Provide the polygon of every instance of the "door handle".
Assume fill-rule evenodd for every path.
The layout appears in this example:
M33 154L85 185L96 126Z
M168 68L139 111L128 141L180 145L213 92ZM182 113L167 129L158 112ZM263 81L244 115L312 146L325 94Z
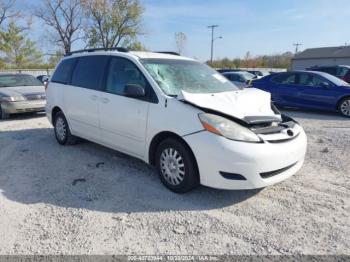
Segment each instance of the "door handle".
M97 96L96 95L92 95L90 96L91 100L95 101L96 99L97 101Z
M102 98L101 101L106 104L107 103L109 103L109 99L107 98Z

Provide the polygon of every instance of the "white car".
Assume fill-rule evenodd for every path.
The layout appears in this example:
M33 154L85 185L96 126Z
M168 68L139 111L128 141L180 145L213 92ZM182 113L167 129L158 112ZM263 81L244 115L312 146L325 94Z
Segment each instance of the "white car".
M200 184L221 189L250 189L266 187L286 179L296 173L303 164L307 142L306 136L301 126L291 118L280 114L272 104L270 94L253 88L240 90L224 77L209 67L192 59L172 54L145 52L129 52L120 48L116 50L102 51L97 49L75 52L66 56L57 67L47 88L47 116L53 125L57 141L63 145L75 144L77 137L81 137L139 158L146 162L157 167L161 180L166 187L177 193L185 193Z

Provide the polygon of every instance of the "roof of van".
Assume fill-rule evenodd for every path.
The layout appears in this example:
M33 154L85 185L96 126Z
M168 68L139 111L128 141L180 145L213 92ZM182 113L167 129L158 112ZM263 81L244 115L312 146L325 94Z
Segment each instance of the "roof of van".
M115 54L123 54L123 56L128 56L128 55L136 57L142 59L170 59L183 60L194 61L194 59L174 54L171 52L154 52L136 51L120 52L116 50L100 50L92 51L88 52L88 51L84 52L82 49L80 53L80 51L76 53L73 52L72 54L66 56L67 58L72 57L76 57L90 55L99 55L103 54L105 55L107 53L112 55Z

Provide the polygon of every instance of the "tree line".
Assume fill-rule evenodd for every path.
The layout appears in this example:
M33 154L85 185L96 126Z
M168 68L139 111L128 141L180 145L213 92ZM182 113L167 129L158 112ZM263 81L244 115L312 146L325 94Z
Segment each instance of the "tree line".
M122 46L134 50L145 50L144 46L136 38L143 33L142 28L142 16L144 9L139 0L40 0L40 3L30 11L30 15L24 14L17 8L18 0L0 0L0 68L46 68L55 66L61 57L71 51L73 45L79 41L86 48L93 48L97 47L110 48ZM33 17L39 20L48 33L44 40L56 47L53 53L49 54L45 54L40 50L36 42L32 41L29 37ZM44 55L50 56L48 60L44 62Z
M248 51L244 57L245 58L235 58L233 59L225 58L218 60L214 60L212 64L208 61L206 62L215 68L227 68L231 69L238 68L291 68L291 60L294 56L294 54L290 52L286 52L282 54L269 55L257 56L252 56Z

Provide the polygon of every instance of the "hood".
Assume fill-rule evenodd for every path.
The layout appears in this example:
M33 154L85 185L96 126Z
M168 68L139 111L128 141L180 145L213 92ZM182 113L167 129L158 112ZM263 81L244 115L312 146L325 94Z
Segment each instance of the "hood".
M0 90L0 96L25 96L33 94L43 94L45 93L45 89L44 86L18 86L14 87L1 87Z
M183 91L178 97L179 100L185 101L193 105L198 107L212 110L243 120L252 119L252 117L256 117L258 119L262 119L266 118L270 119L280 119L280 115L276 115L271 108L271 97L270 93L254 88L248 88L243 90L215 93L203 94L190 93Z

